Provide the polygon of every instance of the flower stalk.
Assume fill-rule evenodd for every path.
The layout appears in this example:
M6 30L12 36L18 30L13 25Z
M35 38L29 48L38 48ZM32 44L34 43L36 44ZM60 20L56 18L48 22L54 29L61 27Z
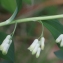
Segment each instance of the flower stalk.
M6 21L0 23L0 26L3 26L13 24L14 24L16 20L17 23L27 22L34 21L47 20L56 19L63 18L63 14L59 14L61 15L56 15L48 16L44 16L36 17L26 18L15 20L9 23L4 22Z

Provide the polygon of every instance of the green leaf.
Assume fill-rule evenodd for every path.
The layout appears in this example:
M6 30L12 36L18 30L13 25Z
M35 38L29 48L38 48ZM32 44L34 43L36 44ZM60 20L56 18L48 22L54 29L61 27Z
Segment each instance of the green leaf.
M22 7L22 0L16 0L17 5L18 9L19 12Z
M5 55L4 56L0 50L0 57L6 60L8 60L14 62L14 44L13 41L9 49L7 54ZM2 32L0 32L0 44L1 44L3 40L4 40L7 35L8 34L6 34Z
M16 3L15 0L1 0L1 5L7 10L12 13L14 12L16 7Z
M8 21L12 22L10 21L14 20L15 17L21 8L22 4L22 0L16 0L16 5L17 5L15 10L13 14L12 15L8 20Z
M21 8L22 6L22 0L16 0L16 5L17 5L15 10L11 17L6 21L10 21L10 22L14 20L15 17Z
M61 34L63 34L63 25L59 23L59 21L58 20L43 21L44 25L50 31L56 41L57 37ZM63 59L63 47L60 47L60 44L57 44L60 49L62 49L59 51L58 52L55 52L55 54L58 58ZM62 50L62 51L61 50Z
M63 34L63 25L60 24L58 20L52 20L48 21L43 21L45 27L50 31L54 38L56 40L59 35L62 34ZM60 44L58 44L59 48L63 50L63 47L60 47Z
M58 58L59 58L63 60L63 50L59 50L53 53L55 54Z
M63 25L61 24L60 23L58 20L49 20L47 21L43 21L44 25L50 32L54 38L56 40L59 35L62 34L63 34ZM52 6L48 7L44 10L49 14L46 15L52 15L57 13L57 7L55 6L50 7ZM61 53L59 52L55 52L55 54L58 58L63 59L61 58L63 55L62 51L61 54L62 55L57 55ZM63 50L63 47L60 47L60 44L57 44L60 49Z

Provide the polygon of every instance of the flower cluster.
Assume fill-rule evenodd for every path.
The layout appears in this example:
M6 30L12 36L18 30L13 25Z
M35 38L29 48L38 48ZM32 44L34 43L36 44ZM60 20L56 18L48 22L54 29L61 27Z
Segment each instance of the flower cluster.
M7 54L9 48L12 42L11 37L11 35L7 35L6 37L0 46L0 50L2 51L2 54Z
M62 34L56 39L56 43L60 43L60 46L63 47L63 34Z
M36 58L38 58L40 54L41 48L43 50L44 49L44 45L45 39L43 36L40 40L40 41L37 39L35 39L31 45L29 46L31 47L27 47L29 48L27 49L31 51L33 55L36 54Z

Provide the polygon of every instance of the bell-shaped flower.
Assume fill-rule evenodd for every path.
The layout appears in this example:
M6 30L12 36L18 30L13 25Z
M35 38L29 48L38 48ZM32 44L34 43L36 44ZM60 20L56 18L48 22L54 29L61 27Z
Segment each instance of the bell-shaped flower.
M40 46L37 50L36 57L37 59L40 55L41 50Z
M40 41L37 39L35 39L28 49L29 50L32 52L32 55L36 54L36 58L38 58L40 55L41 48L43 50L44 49L44 45L45 39L43 36L41 39L40 37Z
M0 46L0 50L2 51L2 54L7 54L9 48L12 42L11 37L11 35L7 35L6 37Z
M63 34L62 34L56 39L56 43L60 43L60 46L63 47Z
M39 47L39 43L37 43L35 47L32 51L32 54L35 54L37 51Z
M45 42L45 38L43 36L40 40L41 49L44 50L44 48L45 44L44 44Z
M31 45L29 45L31 46L27 48L31 51L35 48L35 47L38 42L38 39L35 39Z
M60 44L61 47L63 47L63 38Z
M60 43L62 40L63 34L62 34L56 39L56 43Z

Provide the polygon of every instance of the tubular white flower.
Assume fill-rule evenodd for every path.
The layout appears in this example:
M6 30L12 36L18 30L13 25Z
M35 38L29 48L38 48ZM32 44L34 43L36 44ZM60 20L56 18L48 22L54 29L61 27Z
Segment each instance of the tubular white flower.
M36 54L36 58L38 58L40 55L41 48L39 47Z
M41 49L44 50L44 46L46 45L44 45L45 41L45 38L43 36L40 40L41 45Z
M60 46L63 47L63 34L62 34L56 39L56 43L60 43Z
M44 49L44 45L45 39L43 36L40 40L40 41L37 39L36 38L30 46L29 48L28 46L28 51L29 49L32 53L32 55L36 54L36 58L38 58L40 54L41 48L43 50Z
M63 47L63 38L60 44L61 47Z
M12 42L11 37L11 35L8 35L4 40L1 45L0 48L0 49L2 52L2 54L7 54L9 48Z
M35 54L37 51L39 47L39 43L37 43L35 47L32 51L32 54Z
M10 40L10 43L6 44L3 46L1 44L2 54L4 54L5 56L5 53L6 55L12 42L12 40Z
M31 51L35 48L35 47L38 42L38 39L35 39L31 45L29 45L31 46L27 48Z
M62 39L63 35L62 33L56 40L56 43L60 43Z

